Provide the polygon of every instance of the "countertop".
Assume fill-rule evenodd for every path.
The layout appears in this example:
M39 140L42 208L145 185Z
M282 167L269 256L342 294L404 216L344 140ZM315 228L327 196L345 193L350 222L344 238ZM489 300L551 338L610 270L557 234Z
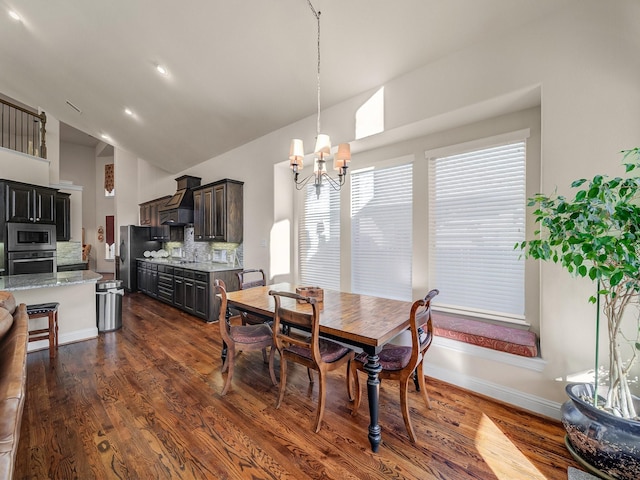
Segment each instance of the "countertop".
M5 276L0 276L0 290L10 291L27 290L52 287L62 287L76 284L95 283L102 278L102 274L87 270L82 270L78 271L73 271L52 273L29 274Z
M145 258L137 258L136 260L148 262L147 263L168 265L185 269L209 272L229 271L236 270L242 270L242 267L238 266L231 266L226 263L204 262L196 262L166 258L157 259Z

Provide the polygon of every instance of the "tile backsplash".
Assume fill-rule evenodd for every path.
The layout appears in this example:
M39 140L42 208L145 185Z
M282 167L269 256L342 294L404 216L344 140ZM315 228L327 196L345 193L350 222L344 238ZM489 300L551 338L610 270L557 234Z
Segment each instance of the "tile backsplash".
M196 242L194 239L194 227L184 227L184 242L165 242L162 247L171 255L180 252L183 258L190 261L227 263L234 266L242 267L243 263L243 251L242 244L217 242Z
M73 264L82 263L82 247L81 242L76 242L70 241L68 242L57 242L56 250L57 254L57 258L56 259L57 265L69 265Z

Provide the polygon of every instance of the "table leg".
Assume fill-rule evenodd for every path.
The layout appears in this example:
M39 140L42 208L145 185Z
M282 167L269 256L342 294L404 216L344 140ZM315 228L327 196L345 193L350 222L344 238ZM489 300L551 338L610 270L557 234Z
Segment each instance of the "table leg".
M378 423L379 405L379 388L380 382L378 376L382 368L379 362L379 358L377 354L368 354L367 359L367 363L363 366L368 375L367 385L370 419L369 432L368 436L371 446L373 452L377 452L381 441L381 428Z

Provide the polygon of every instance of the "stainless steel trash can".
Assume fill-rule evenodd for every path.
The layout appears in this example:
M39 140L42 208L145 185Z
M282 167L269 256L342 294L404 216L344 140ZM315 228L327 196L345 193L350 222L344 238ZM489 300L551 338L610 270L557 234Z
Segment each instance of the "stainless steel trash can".
M103 332L116 330L122 327L122 298L124 294L124 290L122 287L122 280L108 280L104 281L100 281L96 283L96 309L97 327L99 332Z

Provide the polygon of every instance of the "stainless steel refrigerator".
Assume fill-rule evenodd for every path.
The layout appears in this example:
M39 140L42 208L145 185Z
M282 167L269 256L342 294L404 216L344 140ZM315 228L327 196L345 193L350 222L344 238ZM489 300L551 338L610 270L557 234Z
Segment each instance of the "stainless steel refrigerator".
M133 292L137 291L137 271L136 258L143 258L144 251L156 251L162 249L162 242L150 239L151 227L129 225L120 227L119 264L117 271L117 279L122 280L124 289L129 292Z

